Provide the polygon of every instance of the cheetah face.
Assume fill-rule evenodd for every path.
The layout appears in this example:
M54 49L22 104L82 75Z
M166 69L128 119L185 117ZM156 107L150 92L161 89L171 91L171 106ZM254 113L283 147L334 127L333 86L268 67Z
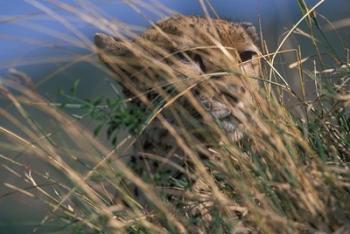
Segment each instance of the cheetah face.
M182 95L190 90L199 101L206 111L219 121L223 128L234 141L239 140L243 135L239 127L242 122L248 122L245 114L251 106L252 95L258 87L256 79L260 74L260 52L256 45L257 38L255 28L249 23L234 23L218 19L210 21L206 18L186 16L175 16L159 22L139 36L130 40L120 40L114 37L101 33L96 34L95 41L100 58L117 76L126 96L130 97L140 94L149 93L149 90L157 90L156 96L175 96L166 88L169 83L176 93ZM143 103L147 104L152 97L148 94ZM184 104L185 108L192 109L188 104Z

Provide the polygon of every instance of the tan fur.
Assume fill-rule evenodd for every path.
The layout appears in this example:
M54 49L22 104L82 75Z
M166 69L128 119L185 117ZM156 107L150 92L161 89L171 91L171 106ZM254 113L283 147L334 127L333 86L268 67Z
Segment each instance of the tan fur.
M158 87L166 82L170 83L175 79L174 85L180 92L195 82L199 83L191 90L196 93L203 107L215 118L222 122L222 127L233 141L237 141L243 136L239 122L245 120L244 112L251 106L251 93L256 91L257 83L251 78L260 75L260 67L258 57L259 51L256 45L257 35L254 26L248 23L235 23L220 19L210 19L193 16L183 16L177 15L158 22L139 36L131 40L120 40L108 35L99 33L95 37L95 43L101 50L99 54L101 59L117 74L126 96L131 97L145 93L149 90L157 89L158 94L165 96L165 91ZM206 73L213 73L221 71L232 71L232 75L222 75L218 78L212 79L201 83L202 75ZM150 101L141 96L140 100L144 103ZM182 54L181 58L174 56L174 54ZM169 65L174 69L168 70ZM178 78L183 82L176 82ZM242 58L248 60L242 62ZM192 79L184 79L189 76Z
M225 20L217 19L213 19L209 20L205 18L190 16L176 16L157 22L154 26L148 29L138 37L131 41L124 41L113 38L104 34L96 34L95 41L97 46L110 54L123 56L127 55L131 52L135 52L135 56L143 57L133 49L134 46L144 49L155 57L162 57L160 48L167 52L186 51L192 51L196 48L201 47L217 46L216 42L225 48L229 53L229 55L235 58L236 55L245 51L251 51L257 53L259 51L256 45L257 39L257 34L254 27L248 23L233 23ZM256 65L258 60L254 61L254 71L247 66L248 74L256 75L259 74ZM208 49L198 50L199 51L209 53L208 51L224 52L220 49ZM223 56L213 56L217 60ZM203 61L207 64L214 61Z
M247 115L252 105L252 93L256 91L258 84L251 78L260 75L258 55L259 51L256 45L257 39L255 29L250 23L234 23L219 19L210 19L192 16L175 16L158 22L135 39L121 40L109 35L98 33L95 37L95 43L100 50L99 55L102 61L117 75L125 95L130 98L137 96L140 100L139 105L145 105L149 109L150 99L150 90L163 97L171 96L166 89L161 86L170 82L176 89L180 93L193 86L190 90L203 109L219 122L220 127L233 142L240 140L245 135L241 125L241 121L247 121ZM138 149L140 154L155 154L175 161L175 158L183 160L183 152L179 150L175 139L161 124L156 118L147 128L142 136L138 138L140 148ZM161 112L170 123L176 125L178 121L175 113L182 109L173 104L168 106ZM177 101L183 109L193 108L184 98ZM209 77L205 74L218 73L215 77ZM150 168L149 163L144 161L144 168ZM202 119L203 125L209 125L214 123L209 123ZM186 126L186 118L182 122L182 127ZM159 165L155 170L162 169ZM186 129L190 132L194 129ZM147 98L142 95L147 94Z

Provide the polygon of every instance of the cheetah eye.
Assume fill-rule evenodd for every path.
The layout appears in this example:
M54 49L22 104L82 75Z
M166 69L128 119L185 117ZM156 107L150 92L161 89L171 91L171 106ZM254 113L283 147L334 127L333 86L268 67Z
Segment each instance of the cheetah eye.
M194 59L194 60L199 66L203 72L206 72L206 68L203 61L201 56L197 54L196 54L193 59Z
M241 61L244 62L252 59L254 55L258 54L254 51L251 51L247 50L249 51L244 51L240 53L239 54Z
M201 56L198 54L193 55L195 56L187 55L191 58L192 56L193 62L195 62L201 70L202 72L206 72L206 68ZM182 53L178 53L174 55L179 59L180 60L181 60L186 63L190 63L189 62L186 56Z

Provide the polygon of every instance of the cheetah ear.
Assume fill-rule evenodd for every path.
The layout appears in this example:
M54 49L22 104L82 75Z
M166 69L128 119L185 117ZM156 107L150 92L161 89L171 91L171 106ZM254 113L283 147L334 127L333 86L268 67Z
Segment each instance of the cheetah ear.
M256 45L259 41L259 38L256 28L252 23L248 22L240 22L239 24L244 28L246 32L251 38Z
M128 50L122 40L116 38L112 36L102 33L96 33L94 38L94 42L97 48L101 50L106 53L113 55L118 56L125 54Z

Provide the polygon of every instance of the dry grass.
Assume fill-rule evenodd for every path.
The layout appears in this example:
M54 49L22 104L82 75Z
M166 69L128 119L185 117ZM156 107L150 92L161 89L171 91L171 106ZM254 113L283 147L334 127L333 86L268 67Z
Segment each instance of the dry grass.
M191 94L190 90L217 75L231 75L249 83L252 78L239 73L225 52L231 48L220 47L215 53L206 55L216 58L220 73L212 73L199 76L184 68L169 66L169 60L176 65L179 59L152 44L128 44L129 48L144 59L144 67L141 72L122 58L111 58L111 62L129 67L114 74L88 56L84 57L91 65L102 69L113 79L119 81L149 109L147 119L138 131L146 131L151 121L156 119L174 137L176 147L187 157L173 162L164 154L144 156L168 165L173 170L181 172L181 177L173 177L158 171L148 171L142 174L124 158L137 143L140 132L129 134L112 146L101 143L88 128L38 94L30 80L18 72L12 72L11 78L1 84L1 95L17 110L12 114L5 107L0 110L1 118L12 124L13 128L0 126L4 139L1 143L1 162L15 176L19 176L30 186L26 188L6 183L7 187L31 197L38 197L52 209L37 227L45 230L45 225L50 222L58 223L65 230L78 233L112 233L116 232L145 233L303 233L326 232L347 233L350 229L350 190L349 165L350 155L349 89L348 82L350 72L343 67L343 75L332 82L322 82L325 76L336 77L336 73L326 73L309 71L298 50L294 50L299 57L296 65L300 70L300 84L313 79L317 95L311 100L305 98L306 88L302 85L301 94L291 88L284 77L272 66L282 47L275 53L260 55L268 71L258 78L262 84L262 89L252 91L254 103L252 108L243 111L245 117L240 119L245 130L245 136L240 142L232 143L225 133ZM134 34L121 23L109 23L94 15L81 12L75 6L53 1L53 5L75 14L98 28L121 38L120 28L129 36ZM91 41L74 28L71 23L45 6L35 1L27 1L65 24L94 55L97 51ZM26 164L12 157L18 154L36 158L45 163L47 168L30 169ZM302 113L298 115L291 114L280 100L285 95L293 96ZM149 88L156 90L163 102L157 102L148 99L143 90L138 90L140 79ZM87 108L95 110L99 108L107 114L119 113L122 109L114 109L107 103L100 101ZM155 9L137 1L129 1L132 7L161 13L164 9ZM315 30L314 16L303 4L306 18L311 31ZM154 51L168 60L151 57L145 52L145 48ZM166 115L173 114L176 123L169 123ZM179 72L186 77L186 81L178 81ZM207 92L215 92L215 87L208 86ZM305 33L310 39L316 39L312 33ZM134 187L138 188L140 195L135 197ZM205 125L198 121L199 117L207 121ZM197 188L195 181L205 183ZM294 28L286 35L286 39L294 32ZM125 121L125 128L133 122ZM165 89L171 85L172 93ZM85 103L78 102L78 108ZM194 109L198 116L192 116ZM54 132L49 126L55 126Z

